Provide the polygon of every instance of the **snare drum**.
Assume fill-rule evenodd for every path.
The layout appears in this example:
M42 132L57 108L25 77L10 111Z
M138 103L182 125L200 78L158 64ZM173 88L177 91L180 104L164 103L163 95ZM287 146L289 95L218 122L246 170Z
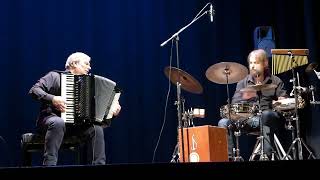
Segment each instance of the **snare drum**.
M255 115L258 110L258 106L254 104L246 103L232 103L234 104L230 104L230 110L231 119L229 116L229 112L228 105L225 105L220 108L220 116L223 118L227 118L233 120L245 120L250 118Z

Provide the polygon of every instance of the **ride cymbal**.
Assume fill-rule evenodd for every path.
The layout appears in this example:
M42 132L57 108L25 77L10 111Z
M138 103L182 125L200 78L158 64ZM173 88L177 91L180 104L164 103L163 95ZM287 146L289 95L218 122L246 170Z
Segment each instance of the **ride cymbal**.
M244 78L248 75L248 69L244 66L240 64L233 62L220 62L222 63L218 63L211 66L207 69L206 74L207 79L215 83L220 84L230 84L238 82Z

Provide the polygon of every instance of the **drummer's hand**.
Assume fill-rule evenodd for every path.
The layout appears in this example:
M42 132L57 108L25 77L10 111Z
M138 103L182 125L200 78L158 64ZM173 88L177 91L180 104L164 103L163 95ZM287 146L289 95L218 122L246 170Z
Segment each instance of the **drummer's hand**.
M286 97L284 97L280 96L279 98L278 96L278 100L286 99Z
M256 91L249 91L247 92L243 92L242 95L242 99L246 100L250 99L254 97L256 97L257 93L256 95Z
M272 103L273 107L280 106L281 104L281 102L273 100Z
M272 102L273 106L277 106L281 105L281 102L278 101L281 100L286 99L286 97L281 96L277 98L279 99L275 101L274 99Z

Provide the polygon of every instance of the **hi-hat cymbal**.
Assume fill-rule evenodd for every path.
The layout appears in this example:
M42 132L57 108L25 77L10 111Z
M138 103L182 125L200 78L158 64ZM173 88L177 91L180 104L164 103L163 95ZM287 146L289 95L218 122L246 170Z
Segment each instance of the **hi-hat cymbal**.
M250 85L247 87L240 90L240 92L247 92L258 91L267 90L276 89L277 87L277 85L273 84L258 84L254 85Z
M206 76L208 79L209 80L215 83L222 84L230 84L235 83L241 80L247 76L248 74L248 69L244 66L240 64L233 62L222 62L213 65L208 68L206 72ZM228 77L228 83L227 80L227 75Z
M318 66L318 64L314 63L310 63L305 70L305 72L313 72L313 70L315 70Z
M171 67L171 73L170 71L170 67L166 67L164 70L165 75L169 78L170 75L170 81L176 85L177 82L180 82L181 86L181 88L189 92L197 94L201 94L203 91L203 89L200 83L194 78L191 75L184 71L175 67Z

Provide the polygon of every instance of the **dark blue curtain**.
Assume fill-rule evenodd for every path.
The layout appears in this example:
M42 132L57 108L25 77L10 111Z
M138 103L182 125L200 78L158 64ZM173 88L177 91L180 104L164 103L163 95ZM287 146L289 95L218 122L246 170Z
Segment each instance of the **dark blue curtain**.
M156 1L139 0L109 1L91 1L87 0L67 1L46 1L8 0L0 2L0 47L2 74L0 91L2 98L0 105L1 110L0 131L0 161L2 166L20 166L20 134L33 131L38 110L38 104L27 95L29 88L48 71L54 69L63 70L65 61L68 55L76 51L83 51L92 57L92 73L104 76L116 81L124 91L120 101L123 110L106 131L107 150L109 163L150 163L154 156L154 162L169 162L177 140L177 119L175 102L176 98L176 89L172 84L167 109L167 116L164 118L168 81L163 71L170 63L171 42L160 48L161 43L191 21L195 16L208 2L203 0L177 1L162 0ZM214 22L210 24L210 17L204 16L179 35L179 67L189 73L200 82L204 89L204 93L199 95L181 91L188 109L198 107L206 109L206 118L195 120L196 125L210 124L216 126L219 119L219 107L226 103L226 86L213 83L206 79L205 72L209 66L224 61L231 61L246 65L246 56L254 48L253 33L255 27L267 25L274 27L277 48L306 48L310 50L309 62L319 62L319 45L320 41L319 14L315 1L301 1L297 0L285 1L262 1L216 0L213 3L215 9ZM312 114L309 119L301 119L305 124L305 140L318 157L320 153L320 149L317 145L320 141L320 124L316 117L320 106L310 107ZM241 143L242 152L250 153L254 145L244 138ZM176 66L175 46L173 49L172 65ZM235 88L235 83L229 86L232 94ZM160 135L162 124L164 129ZM314 78L314 84L319 82ZM159 136L159 143L155 152Z

